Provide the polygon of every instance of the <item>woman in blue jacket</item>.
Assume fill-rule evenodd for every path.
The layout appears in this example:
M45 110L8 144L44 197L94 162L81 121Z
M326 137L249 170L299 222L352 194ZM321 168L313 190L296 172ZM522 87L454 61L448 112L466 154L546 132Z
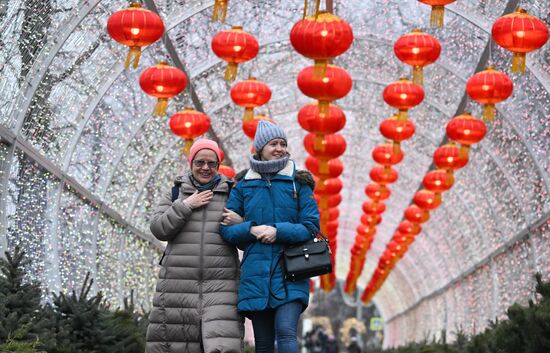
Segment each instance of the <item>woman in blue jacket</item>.
M250 157L250 168L233 189L226 207L245 219L242 223L221 227L221 235L227 242L236 245L244 251L241 263L241 272L238 299L238 310L252 320L257 353L274 353L274 342L276 338L279 352L292 353L298 352L297 336L297 326L300 315L308 305L309 297L309 280L285 282L282 267L281 254L285 247L291 244L303 242L313 236L319 228L319 211L313 195L313 179L308 172L296 172L295 163L288 157L286 133L275 124L262 120L258 125L254 142L255 154Z

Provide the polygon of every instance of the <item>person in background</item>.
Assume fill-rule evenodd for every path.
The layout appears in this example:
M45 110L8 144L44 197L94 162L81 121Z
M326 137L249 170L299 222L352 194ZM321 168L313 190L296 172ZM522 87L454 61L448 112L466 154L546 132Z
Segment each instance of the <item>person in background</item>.
M244 332L243 321L236 308L239 277L239 262L236 247L223 241L219 234L220 222L231 224L243 221L237 214L224 209L232 184L226 177L217 173L221 154L216 142L199 138L192 146L188 155L190 171L175 179L176 190L163 196L152 215L150 228L155 238L168 243L160 263L161 267L155 293L146 336L146 353L241 353L244 347L243 342Z
M239 289L238 310L252 320L257 353L273 353L275 339L279 352L290 353L298 353L297 326L300 315L308 305L309 295L309 280L290 282L285 281L282 267L281 254L286 245L303 242L316 235L319 228L319 212L313 195L314 181L309 172L297 172L295 162L289 158L286 135L280 127L263 119L258 125L254 141L255 152L250 158L250 168L233 189L226 207L244 218L244 222L222 227L221 234L224 239L244 250L241 266L241 276Z

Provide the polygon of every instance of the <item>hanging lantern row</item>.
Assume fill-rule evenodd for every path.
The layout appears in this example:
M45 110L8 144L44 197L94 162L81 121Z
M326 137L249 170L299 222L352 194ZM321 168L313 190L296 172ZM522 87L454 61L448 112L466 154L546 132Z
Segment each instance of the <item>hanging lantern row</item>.
M466 113L455 117L448 123L446 129L448 138L454 141L436 149L433 156L434 163L438 169L430 171L423 178L424 189L418 191L413 198L413 204L404 211L404 219L399 225L391 240L387 245L369 282L362 294L361 299L364 303L368 303L376 293L397 263L405 254L409 247L422 230L421 224L425 223L430 219L429 212L439 207L442 202L441 194L451 189L454 184L454 171L465 166L468 161L468 151L471 145L479 142L485 137L486 129L484 122ZM457 147L456 142L463 145Z

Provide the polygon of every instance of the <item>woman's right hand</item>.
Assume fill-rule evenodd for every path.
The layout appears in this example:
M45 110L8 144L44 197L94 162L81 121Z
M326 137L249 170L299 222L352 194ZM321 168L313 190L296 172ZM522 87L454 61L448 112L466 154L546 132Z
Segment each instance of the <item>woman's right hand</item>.
M255 226L251 227L250 233L254 236L255 236L257 240L263 243L270 244L275 242L276 238L276 228L271 226L263 225L259 225L261 226Z
M209 203L211 200L213 196L213 192L210 190L206 190L200 193L197 191L183 201L186 205L192 209L195 209L203 206Z

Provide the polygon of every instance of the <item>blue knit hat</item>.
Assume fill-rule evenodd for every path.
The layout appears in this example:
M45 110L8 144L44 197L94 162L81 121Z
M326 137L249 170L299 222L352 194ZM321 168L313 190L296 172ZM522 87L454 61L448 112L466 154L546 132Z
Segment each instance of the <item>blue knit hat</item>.
M278 126L268 121L264 120L260 120L258 124L254 140L254 148L256 152L260 152L267 143L272 140L277 138L285 140L287 143L287 138L285 132Z

